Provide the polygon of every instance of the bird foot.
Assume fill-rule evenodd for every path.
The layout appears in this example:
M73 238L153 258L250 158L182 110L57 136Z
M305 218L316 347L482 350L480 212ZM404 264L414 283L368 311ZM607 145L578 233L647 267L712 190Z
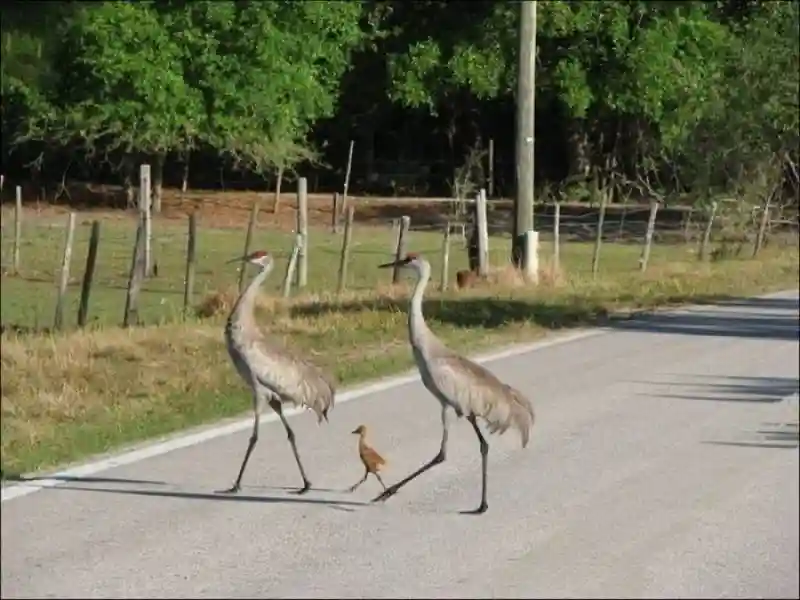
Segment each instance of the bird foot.
M214 493L221 494L235 494L239 492L240 490L240 485L237 483L230 488L222 490L218 490Z
M397 492L397 488L391 487L385 489L382 493L371 500L371 502L382 502L392 496Z
M467 515L479 515L485 513L488 509L488 503L483 502L475 509L470 510L460 511L460 514Z
M302 495L309 491L311 488L311 483L307 481L305 481L303 487L296 490L291 491L290 493L297 495Z

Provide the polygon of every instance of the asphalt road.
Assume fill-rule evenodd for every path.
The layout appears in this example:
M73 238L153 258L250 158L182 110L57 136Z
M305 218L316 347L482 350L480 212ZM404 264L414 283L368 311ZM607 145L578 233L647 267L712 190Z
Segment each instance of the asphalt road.
M527 450L521 450L516 435L490 436L489 510L484 516L464 516L457 512L478 505L480 474L478 445L469 424L462 420L452 428L448 461L414 482L384 504L367 503L381 488L372 478L353 495L342 491L361 477L352 428L363 422L371 428L373 444L389 459L385 480L394 482L434 455L440 439L438 406L417 381L335 407L329 424L321 426L307 413L292 418L309 475L317 489L300 498L285 490L301 483L280 423L266 423L239 496L216 496L212 491L231 485L249 434L241 432L2 503L2 597L454 598L541 597L799 598L797 399L786 399L798 392L798 297L794 294L625 322L606 333L493 362L489 366L502 378L529 392L537 409L537 425Z

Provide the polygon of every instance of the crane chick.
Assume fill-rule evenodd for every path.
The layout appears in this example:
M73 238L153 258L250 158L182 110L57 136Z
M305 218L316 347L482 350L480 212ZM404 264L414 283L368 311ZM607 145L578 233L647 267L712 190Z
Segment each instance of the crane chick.
M367 428L363 423L350 433L359 435L358 448L359 456L365 469L365 472L361 480L349 488L349 492L354 492L360 485L364 483L370 474L373 474L381 484L385 491L386 487L378 471L386 464L386 460L366 442Z

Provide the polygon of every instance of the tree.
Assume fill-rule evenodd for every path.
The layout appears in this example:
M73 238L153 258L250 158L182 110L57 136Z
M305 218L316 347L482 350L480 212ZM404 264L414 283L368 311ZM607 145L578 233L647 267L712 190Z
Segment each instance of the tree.
M192 146L199 132L201 99L198 93L186 84L180 65L181 50L149 4L101 2L80 7L60 28L61 41L53 64L59 78L51 95L52 113L30 120L31 130L20 139L52 140L63 145L76 145L91 158L122 159L118 166L123 166L131 201L131 170L135 156L155 163L154 181L156 185L154 208L159 209L163 158L170 150Z
M215 149L241 167L258 172L291 165L315 155L304 141L314 121L334 113L340 78L349 65L350 53L362 43L361 3L201 2L174 1L157 3L103 2L83 5L62 25L54 68L59 78L49 98L55 110L30 119L29 130L16 141L51 140L61 145L78 144L93 159L116 160L125 170L129 185L132 164L138 159L154 163L154 206L158 211L163 165L169 152L185 154L200 143Z
M261 173L274 169L288 168L300 161L313 158L314 154L305 141L310 128L319 119L333 114L338 96L340 79L350 63L350 55L365 39L359 23L362 9L361 3L212 2L172 2L161 8L167 26L182 49L182 62L186 80L203 98L203 140L232 159L238 166Z

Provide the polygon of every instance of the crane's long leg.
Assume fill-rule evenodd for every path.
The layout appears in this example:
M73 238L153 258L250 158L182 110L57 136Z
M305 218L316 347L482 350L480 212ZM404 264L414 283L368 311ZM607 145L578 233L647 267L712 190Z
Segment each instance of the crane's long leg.
M232 487L226 490L221 490L217 493L237 493L240 489L241 481L247 464L251 454L258 441L258 436L260 417L258 398L257 394L254 394L253 405L254 417L252 433L249 439L245 455L235 482Z
M379 474L380 473L375 472L374 474L382 486L384 490L385 492L387 488L385 484Z
M307 477L298 452L295 439L295 435L291 427L285 417L282 411L282 406L279 400L274 400L274 399L269 402L269 406L277 413L286 430L289 441L298 467L303 481L303 487L294 492L298 494L303 494L309 490L311 486L311 484Z
M440 449L436 456L430 461L402 480L385 489L385 491L375 498L370 502L384 501L395 494L398 490L423 473L435 466L444 462L446 458L446 449L448 438L448 430L447 407L443 404L441 413L442 427L442 437Z
M362 479L352 486L349 489L350 492L353 492L368 479L369 471L365 469L364 475L363 475Z
M487 467L489 446L480 430L474 415L470 415L466 418L472 426L478 438L480 446L482 474L482 483L481 502L478 508L468 511L462 511L462 514L483 514L488 509L487 496Z

